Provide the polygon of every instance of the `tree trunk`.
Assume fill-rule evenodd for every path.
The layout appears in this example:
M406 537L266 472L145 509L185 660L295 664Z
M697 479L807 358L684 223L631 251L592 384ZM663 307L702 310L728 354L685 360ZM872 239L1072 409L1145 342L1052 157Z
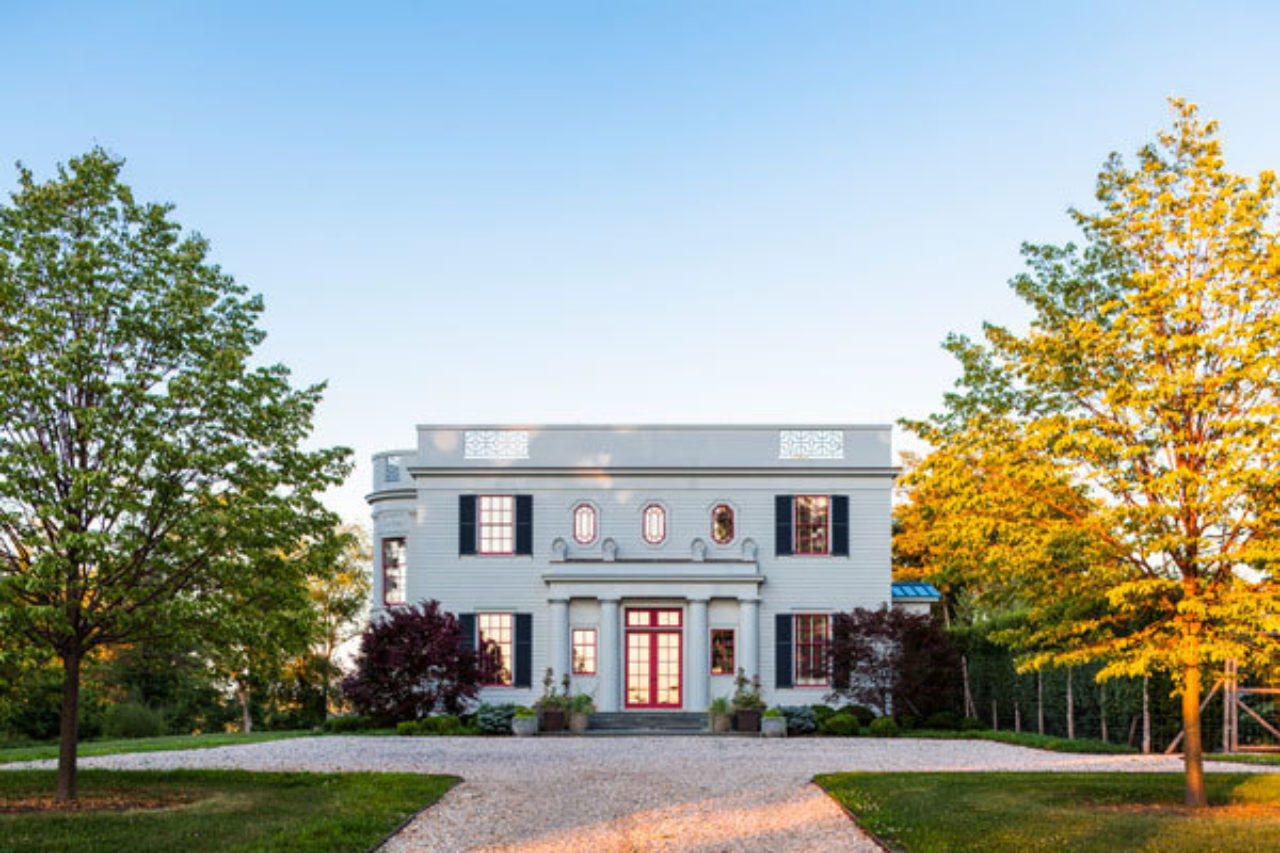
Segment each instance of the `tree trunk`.
M237 687L237 694L242 710L242 731L246 734L252 733L252 720L250 710L250 687L246 684L239 684Z
M57 802L68 802L76 799L77 793L78 706L79 698L81 653L78 648L63 655L64 681L60 725L60 741L55 798Z
M1074 701L1072 679L1072 669L1068 667L1066 675L1066 700L1067 722L1067 733L1068 739L1075 739Z
M1194 664L1184 666L1184 683L1182 695L1182 709L1185 737L1184 755L1186 790L1186 805L1194 807L1208 806L1204 780L1200 704L1201 680L1199 666Z
M1103 742L1109 742L1106 702L1105 685L1099 685L1100 724L1101 730L1101 738Z
M1150 754L1152 746L1151 717L1149 699L1149 676L1144 676L1143 681L1142 704L1142 750L1143 754Z
M1043 697L1043 676L1042 671L1037 670L1037 716L1038 732L1042 737L1045 733L1045 723Z
M967 660L967 656L962 656L962 665L964 712L966 717L977 717L976 708L973 702L970 686L968 667Z
M992 731L999 731L999 724L997 700L993 698L992 703Z
M1020 710L1019 704L1015 701L1014 708L1014 725L1016 733L1021 733L1022 729Z

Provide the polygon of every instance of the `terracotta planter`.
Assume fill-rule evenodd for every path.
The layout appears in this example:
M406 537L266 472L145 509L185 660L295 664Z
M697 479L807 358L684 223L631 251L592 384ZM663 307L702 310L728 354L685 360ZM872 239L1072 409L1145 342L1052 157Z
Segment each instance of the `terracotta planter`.
M735 730L739 732L746 732L757 733L760 731L762 714L760 710L752 709L737 710L734 715Z
M765 737L769 737L778 738L787 736L787 722L785 717L764 717L762 720L762 732Z
M540 730L543 732L561 732L565 730L566 726L566 712L559 710L543 710L539 715Z
M538 730L538 721L537 717L514 717L512 720L512 730L514 735L523 737L536 735Z
M590 714L582 712L569 712L568 725L570 731L574 733L580 734L584 732L588 729Z
M711 732L718 734L727 733L731 731L732 715L725 713L710 713Z

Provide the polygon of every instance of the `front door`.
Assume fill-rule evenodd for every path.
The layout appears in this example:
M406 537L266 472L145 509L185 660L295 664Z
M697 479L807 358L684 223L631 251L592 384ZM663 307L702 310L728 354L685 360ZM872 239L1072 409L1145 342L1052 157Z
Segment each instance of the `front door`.
M678 609L648 608L628 608L626 612L626 649L627 653L626 692L626 708L680 708L682 704L681 685L682 663L682 611Z

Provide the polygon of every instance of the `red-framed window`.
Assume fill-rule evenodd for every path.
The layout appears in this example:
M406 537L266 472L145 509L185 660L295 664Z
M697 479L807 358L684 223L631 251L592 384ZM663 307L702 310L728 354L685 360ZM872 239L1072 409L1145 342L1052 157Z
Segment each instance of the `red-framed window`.
M714 676L733 676L735 672L735 629L711 629L710 640L711 659L710 664L710 674Z
M384 604L390 606L405 604L406 558L405 538L401 537L383 539L381 543L381 554Z
M510 495L481 495L477 499L478 525L477 550L479 554L490 554L505 555L514 553L515 539L515 497Z
M651 504L645 507L642 517L642 531L645 542L655 545L663 542L666 537L666 509L659 504Z
M477 631L479 644L482 648L491 643L499 652L500 667L496 680L487 686L508 686L512 684L512 670L514 639L514 613L477 613Z
M682 626L682 611L678 609L654 608L628 608L626 612L626 624L628 628L678 628Z
M575 509L573 515L573 533L574 541L583 545L591 544L597 537L597 512L594 506L587 504L580 504Z
M572 632L572 672L576 675L595 675L597 671L597 633L595 628L581 629L574 628Z
M799 555L824 555L830 553L830 495L799 495L794 498L793 553Z
M735 535L735 521L733 508L726 504L719 504L713 508L711 515L711 539L718 544L727 544L732 541Z
M796 614L794 618L795 686L826 686L829 682L827 660L828 647L830 640L830 617L826 614Z

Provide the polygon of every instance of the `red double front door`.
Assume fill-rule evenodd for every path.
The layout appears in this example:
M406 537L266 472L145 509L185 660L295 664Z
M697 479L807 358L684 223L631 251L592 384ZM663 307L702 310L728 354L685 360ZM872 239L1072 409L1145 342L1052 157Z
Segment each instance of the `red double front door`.
M682 611L678 609L650 608L627 608L626 613L626 708L680 708L682 704Z

